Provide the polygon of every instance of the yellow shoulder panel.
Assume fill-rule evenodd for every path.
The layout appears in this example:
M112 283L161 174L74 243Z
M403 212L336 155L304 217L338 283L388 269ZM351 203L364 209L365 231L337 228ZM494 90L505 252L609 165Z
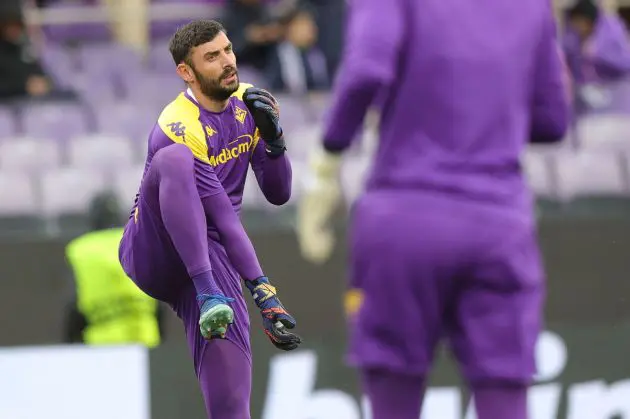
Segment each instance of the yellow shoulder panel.
M165 107L158 120L158 124L162 130L173 142L186 145L197 159L209 164L208 152L208 148L203 127L199 119L200 111L196 104L190 101L182 92L175 100Z
M232 94L232 97L236 97L238 99L242 101L243 99L243 95L246 89L251 87L255 87L251 84L245 83L240 83L239 86L238 90Z

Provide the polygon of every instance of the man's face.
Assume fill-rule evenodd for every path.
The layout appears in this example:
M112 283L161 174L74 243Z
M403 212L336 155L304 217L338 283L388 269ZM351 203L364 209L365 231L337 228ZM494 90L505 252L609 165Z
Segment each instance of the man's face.
M193 83L197 83L203 94L212 99L220 101L228 99L239 87L239 81L236 63L236 59L232 49L232 45L225 33L221 32L211 41L196 47L191 51L190 64L191 69L194 74L194 78Z
M593 22L589 19L585 17L579 16L575 16L570 19L569 23L572 28L576 31L581 39L584 40L590 37L594 29Z

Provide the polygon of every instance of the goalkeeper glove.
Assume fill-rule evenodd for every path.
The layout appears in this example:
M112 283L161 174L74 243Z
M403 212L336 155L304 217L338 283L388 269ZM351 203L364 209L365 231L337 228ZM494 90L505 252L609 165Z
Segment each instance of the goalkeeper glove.
M339 205L342 197L339 176L341 165L341 155L331 153L322 149L310 157L310 171L302 198L298 204L297 221L297 234L300 247L303 257L313 263L321 264L329 258L334 247L335 240L333 230L328 224Z
M285 309L279 300L276 295L276 289L269 282L268 277L261 277L254 280L244 282L252 295L255 303L261 311L263 322L264 331L274 345L279 349L289 351L297 348L301 342L301 338L287 329L293 329L296 325L296 321Z
M247 88L243 95L243 100L246 106L253 117L255 124L259 131L261 137L265 143L267 154L273 157L282 155L286 150L282 129L279 123L279 107L275 98L266 90L254 87Z

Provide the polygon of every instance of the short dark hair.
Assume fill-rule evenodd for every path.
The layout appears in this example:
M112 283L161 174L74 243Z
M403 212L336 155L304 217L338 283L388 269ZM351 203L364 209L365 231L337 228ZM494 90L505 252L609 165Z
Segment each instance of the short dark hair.
M195 47L211 41L221 32L226 33L226 31L222 24L214 20L195 20L179 28L172 37L169 44L169 50L176 65L185 62L189 64L190 52Z
M587 19L593 22L597 21L599 14L599 10L597 5L593 1L589 0L578 0L573 6L568 9L568 14L569 18L582 17Z

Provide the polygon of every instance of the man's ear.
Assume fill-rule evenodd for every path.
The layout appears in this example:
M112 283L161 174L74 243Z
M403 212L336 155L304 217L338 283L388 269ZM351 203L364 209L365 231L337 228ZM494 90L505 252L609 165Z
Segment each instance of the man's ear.
M189 84L193 82L194 82L195 78L194 74L190 66L184 63L179 63L176 69L177 74L187 83Z

